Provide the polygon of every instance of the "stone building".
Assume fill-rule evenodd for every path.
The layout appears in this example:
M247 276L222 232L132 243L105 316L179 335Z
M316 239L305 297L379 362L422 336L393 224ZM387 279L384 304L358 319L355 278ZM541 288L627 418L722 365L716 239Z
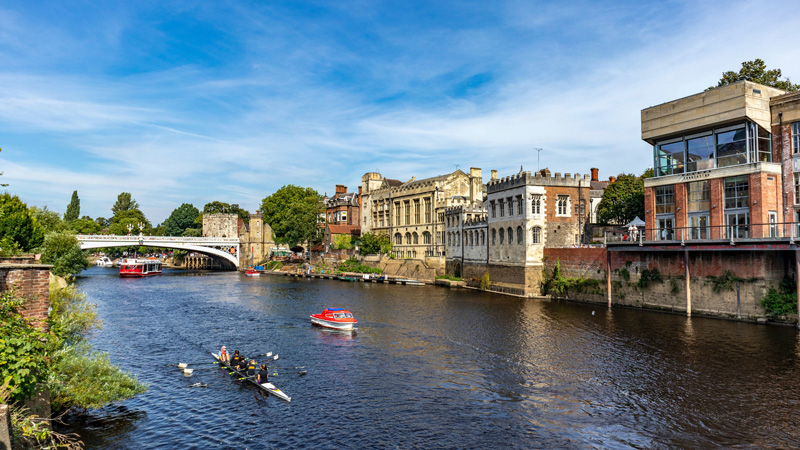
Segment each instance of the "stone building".
M240 245L241 251L240 258L240 268L246 268L269 259L271 249L275 246L273 238L273 231L270 225L263 222L263 215L260 210L255 213L250 215L250 219L246 222L239 219L239 226L238 235L240 239Z
M347 193L347 187L343 185L336 185L336 191L334 195L330 197L323 197L323 203L325 207L325 223L335 225L343 225L360 226L360 194L355 192ZM358 190L361 191L361 186Z
M781 90L747 81L742 81L641 110L642 139L653 146L654 177L644 180L646 236L645 240L734 239L777 235L782 218L783 200L781 193L781 151L771 145L771 129L775 122L770 113L770 99L783 94Z
M470 279L480 278L487 270L494 288L527 296L538 294L543 266L544 249L548 247L565 247L588 242L590 235L585 232L591 215L587 207L593 191L602 191L602 184L591 185L596 172L591 177L557 173L551 177L549 170L545 169L534 175L521 170L518 174L498 179L495 170L486 186L487 196L482 208L466 207L448 208L446 212L447 272Z
M393 256L401 258L445 257L445 211L448 207L465 204L480 204L483 199L483 186L480 168L470 168L470 175L458 170L449 174L420 180L412 179L404 183L384 178L381 174L373 172L365 174L362 179L362 234L367 232L382 233L391 237L393 244Z
M238 232L239 220L237 214L231 214L220 213L216 214L203 214L203 237L238 237Z

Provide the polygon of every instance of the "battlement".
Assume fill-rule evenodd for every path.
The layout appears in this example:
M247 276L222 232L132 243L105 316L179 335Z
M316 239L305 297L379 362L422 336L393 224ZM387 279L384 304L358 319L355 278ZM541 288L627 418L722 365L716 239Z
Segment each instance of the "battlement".
M533 175L528 171L522 171L514 175L490 180L487 184L487 193L492 193L515 188L528 185L535 186L545 186L576 187L581 186L586 187L590 186L591 179L591 175L587 175L564 173L563 175L557 172L551 176L549 170L545 169Z

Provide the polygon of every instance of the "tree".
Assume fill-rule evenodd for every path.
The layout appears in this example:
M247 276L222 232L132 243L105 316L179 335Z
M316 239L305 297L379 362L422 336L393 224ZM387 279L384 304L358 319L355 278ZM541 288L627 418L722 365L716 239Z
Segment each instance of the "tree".
M636 176L632 174L620 174L615 181L608 185L598 206L597 218L600 224L624 225L637 217L644 217L644 191L642 178Z
M101 226L101 229L108 227L110 224L110 220L107 219L103 217L99 217L94 220Z
M319 242L319 230L317 226L317 218L321 211L321 196L311 188L304 188L296 186L290 184L282 187L278 191L262 200L261 208L263 213L263 221L272 227L276 243L286 243L292 246L305 240L312 242Z
M200 214L199 210L192 205L191 204L183 203L180 207L176 208L166 220L163 225L166 227L165 232L167 236L180 236L189 228L193 228L196 219Z
M64 217L64 222L70 222L79 218L80 214L80 200L78 196L77 190L75 190L72 195L71 200L67 207Z
M14 393L15 400L23 400L29 397L37 390L37 385L47 377L47 363L49 359L47 355L48 341L48 335L35 328L31 322L23 316L24 301L16 298L13 291L0 292L0 349L0 380L6 381L7 377L11 378L11 385L15 388Z
M352 246L352 240L350 235L346 234L335 234L334 237L334 242L333 249L350 249Z
M8 184L0 184L0 186L4 187L8 186ZM3 172L0 172L0 176L4 175L3 174ZM3 150L1 149L0 149L1 152Z
M213 201L205 205L203 209L203 214L217 214L221 213L226 214L237 214L238 217L244 221L249 221L250 216L249 212L239 207L239 204L230 204L217 201Z
M80 244L75 236L69 233L48 233L44 240L42 255L42 262L53 265L51 272L55 275L63 277L80 273L83 270L88 268L89 264L80 247Z
M112 211L114 218L121 212L132 210L138 210L139 205L132 197L130 193L126 192L122 192L122 193L118 195L117 201L115 203L112 207Z
M782 74L780 69L767 70L765 62L759 58L752 61L748 61L742 62L742 66L738 73L733 71L729 71L723 72L722 76L717 85L706 89L708 90L742 81L750 81L788 91L797 91L800 85L791 83L789 79L780 80Z
M100 232L102 228L95 220L83 218L79 218L81 219L76 219L70 222L67 229L74 231L79 234L92 234Z
M54 231L59 232L64 229L64 224L60 216L57 212L48 210L47 206L40 208L32 206L28 208L31 215L37 220L45 233Z
M390 252L393 246L393 245L389 236L383 233L376 233L369 232L362 235L360 239L361 240L361 244L359 248L359 253L363 255L383 253L386 254Z
M41 226L38 222L31 214L26 204L21 201L16 195L13 196L6 192L0 195L0 240L4 240L8 242L13 241L23 251L27 251L40 246L44 238L44 232Z

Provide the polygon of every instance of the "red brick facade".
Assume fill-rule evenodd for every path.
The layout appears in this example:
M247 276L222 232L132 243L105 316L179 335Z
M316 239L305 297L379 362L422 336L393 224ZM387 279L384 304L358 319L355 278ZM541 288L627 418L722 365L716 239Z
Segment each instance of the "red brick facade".
M49 270L51 266L38 264L0 264L0 291L14 290L16 297L25 300L24 308L26 317L31 318L39 327L45 327L49 309Z

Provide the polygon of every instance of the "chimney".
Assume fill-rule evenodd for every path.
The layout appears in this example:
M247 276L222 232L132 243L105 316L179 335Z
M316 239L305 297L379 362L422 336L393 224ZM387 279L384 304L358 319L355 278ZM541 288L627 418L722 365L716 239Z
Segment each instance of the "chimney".
M336 185L336 194L343 194L347 192L347 190L346 186L342 185Z
M551 173L548 168L543 168L545 169L541 169L540 172L539 172L542 177L549 177Z
M472 167L471 169L470 167L470 176L479 178L482 176L481 172L482 172L480 168L476 168Z
M495 170L491 170L491 180L497 180L497 171Z
M591 168L591 181L594 181L592 182L598 181L599 171L599 169L597 168Z
M359 186L358 191L358 203L359 209L362 205L362 198L363 200L362 191L362 186Z
M614 176L610 176L609 179L609 180L611 183L615 182L616 178Z

